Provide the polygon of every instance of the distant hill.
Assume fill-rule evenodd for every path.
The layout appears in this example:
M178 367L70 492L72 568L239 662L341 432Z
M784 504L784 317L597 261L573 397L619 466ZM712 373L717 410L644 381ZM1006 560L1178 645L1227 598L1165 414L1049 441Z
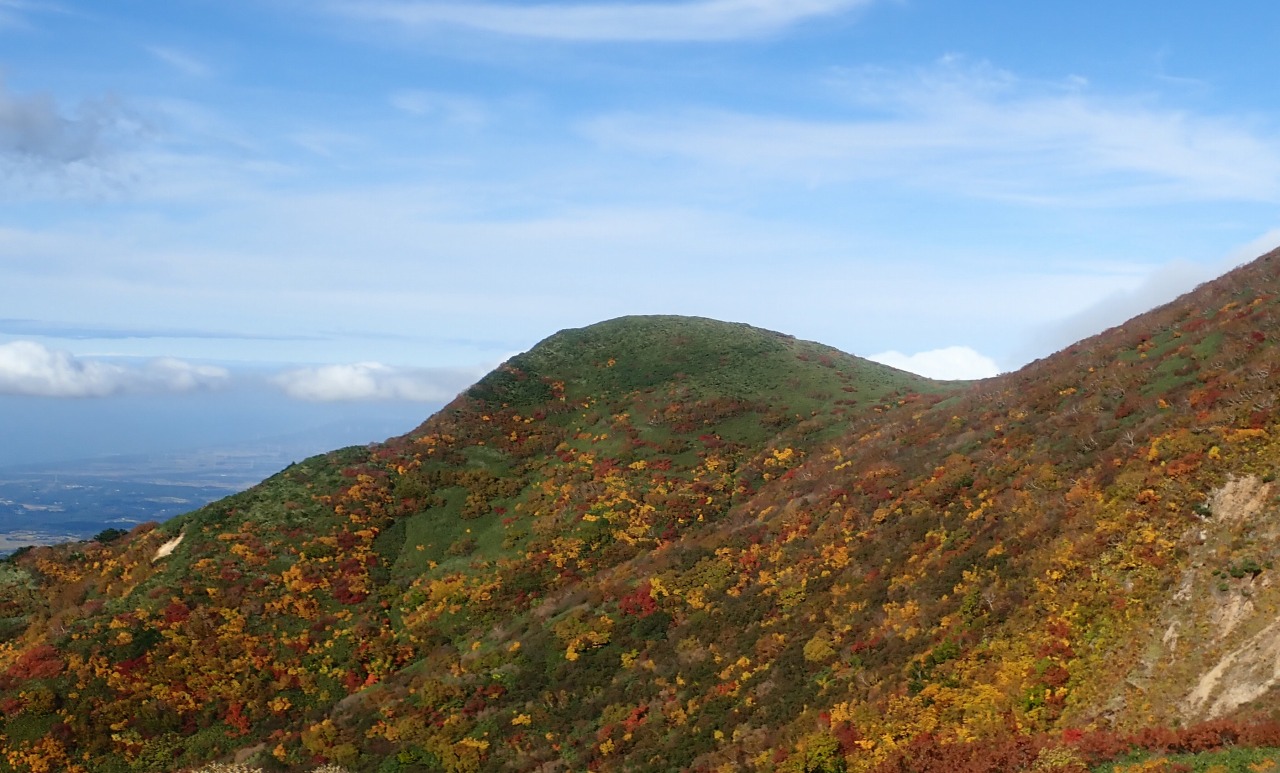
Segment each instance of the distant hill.
M1276 744L1280 662L1277 505L1280 259L1274 252L1171 303L1011 374L973 383L936 383L815 344L743 325L680 317L628 317L557 334L497 369L405 437L304 460L250 490L106 544L80 543L28 551L0 566L0 770L178 770L236 754L265 769L308 770L327 760L366 771L573 770L1081 770L1136 749L1162 751Z

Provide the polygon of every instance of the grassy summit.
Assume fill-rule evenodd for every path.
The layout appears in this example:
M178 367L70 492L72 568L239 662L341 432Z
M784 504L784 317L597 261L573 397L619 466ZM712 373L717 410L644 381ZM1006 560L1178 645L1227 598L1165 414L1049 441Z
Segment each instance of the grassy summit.
M511 388L512 370L565 381L571 393L600 399L677 384L702 397L758 399L777 397L798 401L792 407L827 408L836 390L852 385L867 393L863 401L898 390L931 389L928 380L844 353L826 346L750 326L700 318L668 316L637 316L614 319L584 328L560 331L483 379L469 394L481 399L501 396L503 387Z

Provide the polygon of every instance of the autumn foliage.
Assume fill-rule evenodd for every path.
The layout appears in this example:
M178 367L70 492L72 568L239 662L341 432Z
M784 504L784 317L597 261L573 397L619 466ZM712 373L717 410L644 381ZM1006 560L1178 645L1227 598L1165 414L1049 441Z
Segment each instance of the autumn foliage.
M269 770L308 770L327 761L357 772L511 770L1078 771L1140 751L1163 754L1280 743L1269 685L1245 685L1247 652L1264 649L1280 596L1270 576L1280 551L1273 482L1280 458L1275 392L1280 389L1280 276L1270 255L1178 301L1014 373L974 384L937 384L768 331L696 319L630 318L558 334L501 367L413 432L383 444L337 451L293 465L250 491L113 540L35 549L0 565L0 771L184 769L253 749L254 764ZM156 549L181 534L184 540L165 558Z

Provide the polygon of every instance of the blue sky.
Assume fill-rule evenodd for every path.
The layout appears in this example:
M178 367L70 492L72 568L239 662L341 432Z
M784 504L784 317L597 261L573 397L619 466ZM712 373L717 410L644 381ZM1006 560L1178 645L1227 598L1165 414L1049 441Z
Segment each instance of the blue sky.
M521 2L301 0L0 0L0 394L71 400L270 389L290 400L441 403L498 362L558 330L630 313L681 313L749 322L941 377L975 377L1015 368L1137 313L1280 244L1280 104L1272 98L1280 39L1280 4L1239 1L1228 14L1198 3L989 0L696 0Z

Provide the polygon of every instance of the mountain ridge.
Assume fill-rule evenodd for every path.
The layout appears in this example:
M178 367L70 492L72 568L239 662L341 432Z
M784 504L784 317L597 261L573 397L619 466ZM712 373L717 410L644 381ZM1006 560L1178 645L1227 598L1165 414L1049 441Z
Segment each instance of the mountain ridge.
M406 436L299 462L252 490L112 543L37 549L5 564L0 581L0 695L8 770L37 770L36 759L98 770L175 770L248 749L262 766L300 770L328 759L358 770L850 770L965 769L1077 770L1134 748L1185 747L1232 738L1270 743L1271 679L1254 677L1270 660L1246 657L1270 632L1280 591L1270 585L1280 521L1272 484L1280 457L1275 414L1278 253L1270 253L1181 298L1012 373L977 382L940 384L770 331L694 318L630 317L559 333L500 367ZM157 547L185 533L172 555L154 562Z

